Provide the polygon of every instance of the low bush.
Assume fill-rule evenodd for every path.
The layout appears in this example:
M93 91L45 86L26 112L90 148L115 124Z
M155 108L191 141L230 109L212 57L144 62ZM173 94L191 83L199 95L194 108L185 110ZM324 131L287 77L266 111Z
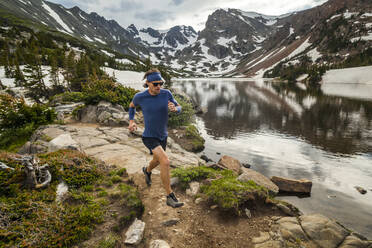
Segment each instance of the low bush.
M208 185L203 185L200 190L205 194L223 210L233 210L239 214L242 206L248 201L255 201L259 200L262 201L268 197L267 189L256 185L253 181L243 182L238 181L235 176L231 175L225 176L219 179L214 180Z
M99 79L94 79L83 85L82 89L82 93L84 96L84 101L87 105L91 104L94 105L98 104L102 100L109 102L113 104L118 104L123 106L127 111L130 103L134 96L138 91L132 88L123 86L109 79L105 79L97 80Z
M35 104L31 106L26 105L22 98L16 98L7 94L0 94L0 149L15 151L21 146L30 138L32 134L39 126L51 123L56 120L56 114L53 109L48 108L45 105Z
M214 169L203 166L199 166L197 167L193 167L185 169L186 168L177 168L171 171L172 178L173 177L178 177L178 178L180 182L180 186L185 189L187 188L189 183L193 181L198 181L209 178L215 178L218 173L218 171L214 170Z
M97 224L104 222L112 214L108 211L114 203L116 206L121 205L122 212L119 212L116 226L119 230L129 224L136 217L142 215L144 208L137 190L133 187L122 183L117 186L117 191L120 197L117 201L113 202L108 201L109 194L105 191L95 192L93 188L100 189L98 183L110 179L112 174L116 177L124 171L119 169L111 174L103 164L77 151L64 150L56 152L40 155L40 164L48 163L52 177L51 183L46 189L30 190L23 187L25 176L22 165L13 159L17 155L4 152L0 153L0 161L14 169L0 170L0 212L1 216L0 229L0 247L8 248L13 247L48 247L52 248L80 246L82 242L90 237ZM56 203L56 189L61 177L65 180L69 186L68 198L60 203ZM105 247L115 247L114 243L119 242L120 238L111 236L100 243Z
M64 93L56 95L51 98L51 102L67 103L70 102L80 102L84 101L84 96L82 92L64 92Z
M205 179L212 179L201 185L201 192L214 203L218 205L221 210L231 210L239 215L242 208L247 202L254 202L258 201L263 202L269 196L266 188L256 185L253 181L243 182L238 181L236 176L231 170L218 170L202 166L198 167L182 168L177 168L171 171L172 176L178 177L180 181L180 185L183 189L187 188L189 183L193 181L201 181Z

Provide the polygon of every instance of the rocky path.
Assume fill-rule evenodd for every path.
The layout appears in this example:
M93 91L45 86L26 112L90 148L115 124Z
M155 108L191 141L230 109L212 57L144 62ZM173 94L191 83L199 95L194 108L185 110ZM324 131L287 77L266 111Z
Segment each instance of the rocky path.
M354 233L332 220L320 215L305 215L298 217L289 217L275 206L267 204L261 207L251 209L252 217L245 216L237 217L225 212L221 212L212 203L204 201L199 202L196 198L176 189L177 196L186 203L182 208L174 209L165 205L165 193L161 185L159 173L155 168L153 175L153 183L151 187L147 187L140 169L152 159L147 150L143 145L140 137L141 129L135 134L130 134L126 127L105 127L93 124L85 124L77 123L65 125L51 125L38 129L29 143L23 148L24 152L36 151L45 152L68 147L78 149L105 162L126 169L138 188L145 206L145 212L141 219L146 223L143 241L136 247L176 247L251 247L258 248L275 247L280 248L285 247L358 248L372 248L372 242ZM201 162L197 155L185 151L170 139L167 151L173 167L184 166L196 166ZM160 243L154 243L154 240L164 240ZM125 233L123 232L123 241ZM122 247L126 247L123 243Z
M80 150L90 155L102 160L108 164L113 164L121 168L126 168L128 173L131 174L141 171L142 167L148 163L151 159L148 149L144 146L140 137L142 130L139 128L136 133L131 134L126 127L105 127L94 124L78 123L65 125L50 125L39 129L34 135L28 147L24 148L25 152L28 150L51 151L65 147L72 147ZM171 166L177 167L180 166L197 166L201 161L198 156L183 149L170 138L168 141L167 153L171 161Z

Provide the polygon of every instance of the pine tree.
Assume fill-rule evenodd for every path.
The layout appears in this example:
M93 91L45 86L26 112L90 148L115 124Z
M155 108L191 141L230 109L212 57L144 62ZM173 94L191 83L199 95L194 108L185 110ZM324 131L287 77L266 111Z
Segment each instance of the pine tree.
M10 59L10 50L9 45L7 41L5 41L4 48L2 56L2 60L4 64L5 75L7 78L11 78L12 76L11 66Z
M22 86L25 82L25 78L23 73L21 69L20 68L20 67L17 56L16 56L14 61L15 69L14 76L15 80L15 84L17 87Z
M59 79L59 69L58 65L57 60L54 56L50 56L50 62L51 67L49 71L51 80L52 82L52 88L53 94L55 94L62 93L64 90L64 88Z
M71 50L68 55L69 56L65 57L64 66L64 74L63 72L64 77L67 82L69 90L72 90L72 81L76 74L75 69L75 52L72 50Z
M89 73L88 61L86 55L83 55L82 53L81 58L76 64L75 71L75 76L71 81L71 89L74 91L81 91L82 89L82 84L88 81Z
M24 84L25 88L28 89L28 96L32 98L35 102L40 103L41 103L41 99L44 97L48 97L48 90L46 86L44 81L44 77L47 75L42 73L41 62L39 58L38 59L38 54L34 54L35 58L33 59L37 62L34 64L28 64L25 69L26 74L27 73L26 77L26 81Z

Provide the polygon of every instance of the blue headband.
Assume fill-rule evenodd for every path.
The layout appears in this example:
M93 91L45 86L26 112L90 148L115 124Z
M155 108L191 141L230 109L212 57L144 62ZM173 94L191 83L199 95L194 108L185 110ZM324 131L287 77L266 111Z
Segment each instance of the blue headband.
M153 72L148 75L147 76L147 80L148 82L159 81L164 81L164 79L162 78L160 73L158 72Z

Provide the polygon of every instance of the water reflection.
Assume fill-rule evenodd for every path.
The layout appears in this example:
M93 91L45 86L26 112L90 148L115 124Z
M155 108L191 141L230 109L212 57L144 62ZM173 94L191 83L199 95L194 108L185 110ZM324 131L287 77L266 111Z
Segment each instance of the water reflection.
M244 163L252 164L252 168L269 177L280 176L300 179L305 177L313 182L311 197L302 199L294 197L285 197L285 199L293 203L306 213L318 212L333 218L372 239L372 212L366 210L372 209L372 191L363 196L353 188L359 186L372 190L372 100L361 100L325 95L319 90L306 91L294 86L289 86L260 81L251 82L239 81L192 80L175 83L175 87L182 89L201 107L208 110L196 121L206 141L204 153L216 162L221 157L217 152L235 157Z
M231 139L242 133L250 133L265 129L271 129L305 139L315 146L320 146L325 150L337 153L352 154L371 151L372 143L371 121L372 117L372 101L355 100L331 96L325 96L318 91L312 92L307 92L295 87L288 87L278 84L251 82L239 82L187 81L177 85L185 92L199 105L208 111L203 117L208 134L217 139L222 137Z

